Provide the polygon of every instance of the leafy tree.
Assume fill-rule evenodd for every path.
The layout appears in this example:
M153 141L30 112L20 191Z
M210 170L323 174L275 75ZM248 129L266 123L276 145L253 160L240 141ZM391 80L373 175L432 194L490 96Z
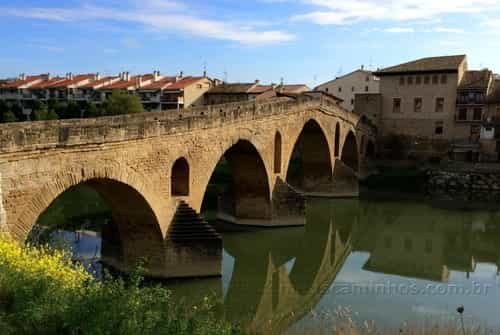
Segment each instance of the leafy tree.
M138 97L133 95L129 95L127 92L119 91L113 91L113 92L104 105L104 110L106 115L117 115L124 114L141 113L145 111Z
M59 118L58 115L53 109L49 110L47 106L43 103L41 103L38 109L36 109L33 113L33 119L36 120L55 120Z
M27 119L25 115L23 113L23 109L19 104L15 104L11 106L10 111L13 113L17 120L24 121Z
M81 109L79 105L74 101L71 101L67 104L66 109L64 114L64 117L60 114L61 116L61 118L79 118L81 117Z
M14 122L18 121L17 117L16 116L12 111L8 110L5 110L1 115L1 122L7 123L8 122Z
M100 108L97 107L95 103L91 102L90 102L87 107L86 117L92 118L100 116L102 113L100 109Z

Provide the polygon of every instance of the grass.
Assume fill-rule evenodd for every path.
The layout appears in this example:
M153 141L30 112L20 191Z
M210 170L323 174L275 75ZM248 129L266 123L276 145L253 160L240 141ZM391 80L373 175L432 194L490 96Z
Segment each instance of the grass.
M73 264L68 256L62 251L52 250L46 247L36 248L19 244L4 237L0 237L0 335L19 334L207 334L240 334L239 328L215 319L212 313L213 307L207 297L200 305L186 310L174 303L169 290L160 286L142 286L141 268L126 282L108 277L102 282L97 282L81 265Z

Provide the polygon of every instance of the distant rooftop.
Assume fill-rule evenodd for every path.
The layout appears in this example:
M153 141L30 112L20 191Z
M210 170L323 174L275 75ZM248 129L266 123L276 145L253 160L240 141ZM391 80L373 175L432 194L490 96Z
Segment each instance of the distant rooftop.
M459 85L459 89L487 89L490 83L492 76L492 71L486 69L482 69L484 70L466 71Z
M451 56L428 57L389 67L379 70L373 74L379 76L412 73L439 72L456 72L458 68L466 59L466 55L455 55Z

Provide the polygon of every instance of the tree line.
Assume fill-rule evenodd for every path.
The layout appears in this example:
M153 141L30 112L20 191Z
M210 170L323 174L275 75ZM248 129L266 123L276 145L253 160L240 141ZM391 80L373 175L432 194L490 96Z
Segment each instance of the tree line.
M102 116L128 114L145 112L140 100L137 96L129 94L123 91L113 91L111 95L101 104L98 105L92 102L88 102L78 103L74 101L58 101L54 99L50 99L46 103L42 101L34 101L31 114L27 115L23 113L23 107L17 103L10 104L0 99L0 123L29 121L50 120L80 118L90 118Z

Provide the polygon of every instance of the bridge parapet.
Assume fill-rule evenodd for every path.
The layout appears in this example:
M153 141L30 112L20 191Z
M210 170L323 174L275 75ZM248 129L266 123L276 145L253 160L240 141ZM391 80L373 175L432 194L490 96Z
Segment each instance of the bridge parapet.
M300 112L306 109L316 109L333 113L350 124L357 125L358 121L357 116L344 110L336 104L335 100L324 96L320 98L299 97L295 100L281 98L265 102L248 102L199 107L181 110L171 110L163 112L154 112L84 119L78 119L13 123L0 125L0 153L10 153L84 145L97 145L107 143L131 141L160 136L179 134L195 130L219 127L223 125L259 119L284 114Z

